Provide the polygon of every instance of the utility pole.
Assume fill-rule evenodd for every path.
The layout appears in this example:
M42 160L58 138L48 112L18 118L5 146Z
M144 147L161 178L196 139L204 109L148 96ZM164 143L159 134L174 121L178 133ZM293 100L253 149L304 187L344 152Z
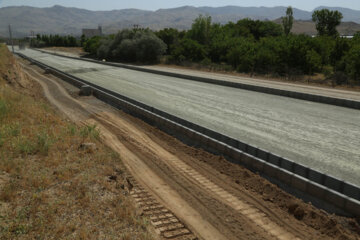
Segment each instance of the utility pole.
M10 39L12 47L12 51L14 54L14 43L12 37L12 33L11 26L9 23L9 31Z

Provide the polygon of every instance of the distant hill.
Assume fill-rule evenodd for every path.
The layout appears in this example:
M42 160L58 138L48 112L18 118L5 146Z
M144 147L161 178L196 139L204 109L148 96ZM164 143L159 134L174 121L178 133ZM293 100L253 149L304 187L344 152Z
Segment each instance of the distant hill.
M113 33L118 31L119 29L132 27L135 24L157 30L167 27L171 27L181 29L187 29L191 27L193 20L201 14L205 15L207 14L212 16L214 22L225 23L231 21L235 22L241 19L246 18L275 21L285 14L287 7L245 7L229 6L213 8L214 7L201 7L197 8L188 6L170 9L160 9L156 11L147 11L135 9L128 9L108 11L92 11L75 8L68 8L56 5L50 8L18 7L10 7L0 8L0 36L8 36L7 27L10 22L12 24L14 36L21 37L29 35L31 31L43 34L64 34L81 35L81 28L97 28L98 25L102 25L105 33ZM358 28L357 23L360 23L360 11L342 8L329 8L338 10L342 12L344 16L344 20L354 22L345 27L346 31L351 32ZM312 12L305 11L294 8L294 15L295 19L300 20L298 29L302 29L302 25L310 25L311 22L305 22L311 19ZM304 32L308 32L309 27L304 27Z

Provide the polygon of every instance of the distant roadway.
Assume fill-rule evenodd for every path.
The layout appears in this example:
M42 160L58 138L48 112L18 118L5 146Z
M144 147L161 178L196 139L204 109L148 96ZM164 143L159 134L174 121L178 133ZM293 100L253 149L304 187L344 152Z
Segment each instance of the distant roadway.
M26 55L46 64L85 80L117 92L131 98L216 131L225 134L315 169L360 186L360 111L346 108L266 94L244 90L147 73L55 56L28 49L20 52ZM355 99L359 95L353 94Z

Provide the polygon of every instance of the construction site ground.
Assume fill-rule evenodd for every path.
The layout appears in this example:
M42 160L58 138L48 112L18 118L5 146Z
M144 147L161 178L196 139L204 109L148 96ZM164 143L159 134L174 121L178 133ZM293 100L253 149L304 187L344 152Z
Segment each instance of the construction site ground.
M66 118L79 124L95 124L100 131L102 140L111 148L118 153L130 174L130 191L139 208L144 214L149 216L155 228L162 238L169 239L329 239L360 239L359 219L346 218L329 214L288 194L255 173L249 171L241 166L230 163L224 158L187 145L136 118L109 106L93 97L79 97L78 89L49 74L44 74L43 70L23 60L18 59L23 71L34 81L41 85L44 94L48 101L58 109Z

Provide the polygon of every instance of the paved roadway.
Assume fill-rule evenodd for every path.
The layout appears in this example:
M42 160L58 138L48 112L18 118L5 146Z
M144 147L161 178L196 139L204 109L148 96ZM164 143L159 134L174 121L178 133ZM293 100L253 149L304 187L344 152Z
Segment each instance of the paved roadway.
M360 186L360 111L346 108L277 96L186 80L124 69L50 55L27 49L22 53L39 61L88 81L94 83L172 114L269 151Z

